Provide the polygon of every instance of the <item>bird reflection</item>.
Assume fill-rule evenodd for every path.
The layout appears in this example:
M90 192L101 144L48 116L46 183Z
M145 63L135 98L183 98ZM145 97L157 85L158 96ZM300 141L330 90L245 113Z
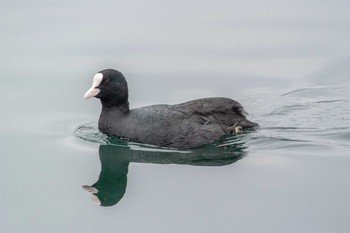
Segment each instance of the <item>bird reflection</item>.
M101 164L101 171L97 182L90 186L84 184L83 189L90 193L93 201L97 204L103 206L112 206L116 204L121 200L125 193L127 184L127 175L130 162L140 163L165 164L193 165L194 166L222 166L234 163L244 156L244 143L241 143L229 141L208 145L201 148L189 151L170 150L157 148L144 147L137 144L129 143L125 142L121 144L120 141L117 143L111 143L99 146L99 156Z

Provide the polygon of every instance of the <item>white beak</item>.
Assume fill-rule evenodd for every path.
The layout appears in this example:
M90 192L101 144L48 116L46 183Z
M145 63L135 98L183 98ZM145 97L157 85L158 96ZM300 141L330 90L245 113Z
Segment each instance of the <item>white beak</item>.
M98 95L98 94L100 91L100 89L92 87L84 94L83 99L85 99L85 100L93 97L97 95Z
M100 91L101 90L97 88L100 84L103 78L103 74L102 73L98 73L94 76L93 81L91 88L87 91L83 97L83 99L87 99L97 96Z

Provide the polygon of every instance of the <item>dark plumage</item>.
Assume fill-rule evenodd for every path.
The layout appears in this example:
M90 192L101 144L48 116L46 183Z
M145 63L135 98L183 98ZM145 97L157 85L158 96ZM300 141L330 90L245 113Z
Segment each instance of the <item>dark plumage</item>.
M93 85L84 96L84 99L95 97L100 99L102 104L102 111L99 120L98 126L100 131L108 135L126 138L143 143L172 148L195 148L212 142L223 136L232 134L237 126L244 128L255 127L257 124L246 119L243 107L237 102L231 99L225 98L205 98L191 101L175 105L155 105L133 109L129 110L127 83L123 75L118 71L112 69L108 69L99 72L95 75Z

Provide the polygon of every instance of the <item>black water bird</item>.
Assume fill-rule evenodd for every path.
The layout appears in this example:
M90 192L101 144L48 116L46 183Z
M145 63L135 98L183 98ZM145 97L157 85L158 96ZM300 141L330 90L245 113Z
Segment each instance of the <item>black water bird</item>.
M102 104L102 111L99 120L98 126L100 131L110 136L115 136L128 139L139 142L163 147L176 148L196 148L213 142L223 136L233 134L245 128L250 128L258 125L246 119L246 113L240 103L228 98L205 98L174 105L154 105L133 109L129 109L128 95L128 88L127 83L122 73L116 70L110 69L99 71L94 77L92 86L86 93L83 98L86 99L93 97L99 98Z

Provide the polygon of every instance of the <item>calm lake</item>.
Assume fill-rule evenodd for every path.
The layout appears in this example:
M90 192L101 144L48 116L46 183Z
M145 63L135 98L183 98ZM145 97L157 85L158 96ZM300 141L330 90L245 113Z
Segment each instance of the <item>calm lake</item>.
M286 232L311 233L350 233L350 1L344 1L230 1L154 1L120 1L19 1L3 2L0 11L1 112L0 117L0 232L13 233L69 232L174 233L232 233L277 233ZM110 138L98 132L97 123L101 108L99 99L84 101L81 97L91 85L93 75L106 67L121 70L128 82L131 108L154 104L174 104L198 98L217 96L231 98L240 102L249 114L248 118L261 126L255 131L231 136L216 143L194 150L171 150ZM94 205L90 194L81 187L96 184L103 206Z

